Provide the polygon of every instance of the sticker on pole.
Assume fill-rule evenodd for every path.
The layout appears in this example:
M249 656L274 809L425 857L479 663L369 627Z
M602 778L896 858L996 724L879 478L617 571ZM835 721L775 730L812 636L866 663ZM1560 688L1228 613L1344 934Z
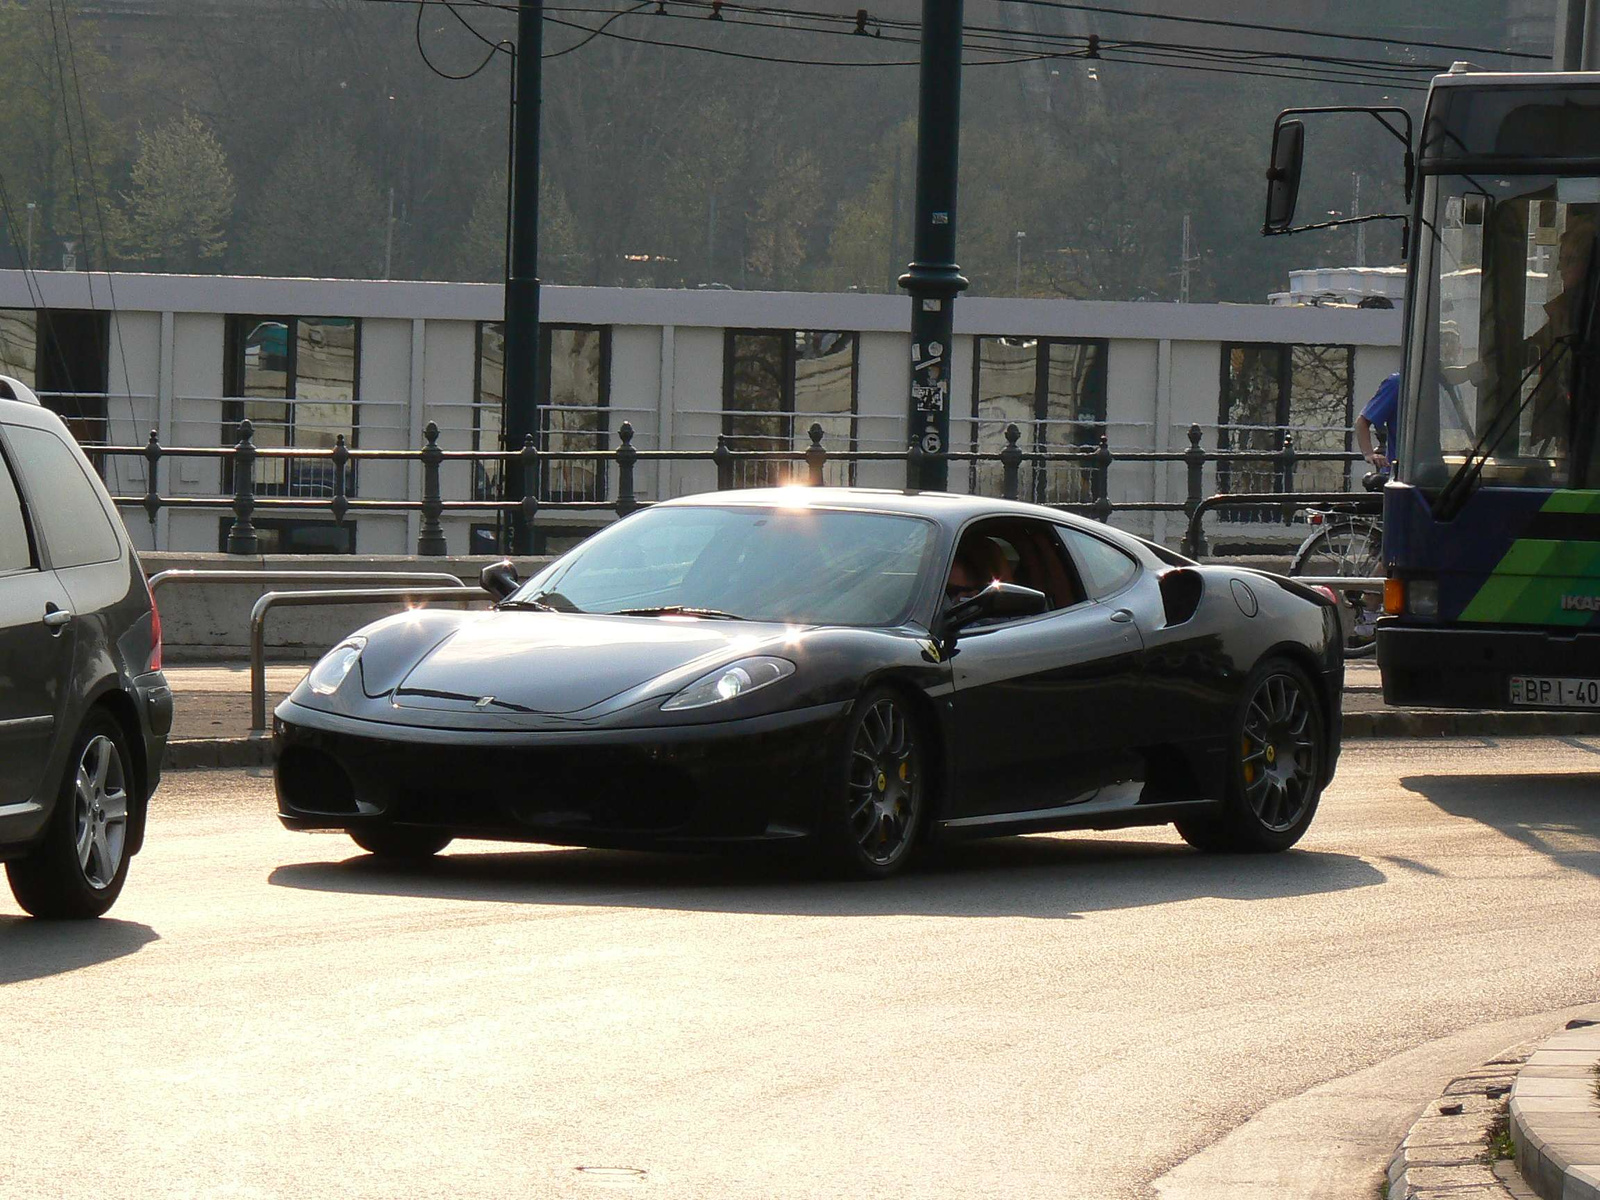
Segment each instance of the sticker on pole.
M933 357L943 356L944 350L942 343L935 341L928 344L928 354Z
M924 434L921 440L921 450L927 454L938 454L942 448L942 441L938 432L930 430Z
M922 311L935 312L941 311L942 307L942 301L935 298L926 298L922 300Z

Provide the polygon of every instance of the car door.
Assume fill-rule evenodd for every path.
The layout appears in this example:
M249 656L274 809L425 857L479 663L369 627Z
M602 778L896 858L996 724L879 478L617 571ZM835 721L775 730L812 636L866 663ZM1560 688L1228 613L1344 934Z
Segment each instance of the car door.
M74 638L66 592L52 572L42 569L42 560L5 447L4 437L0 435L0 818L39 797L53 743L65 714L65 690L70 683Z
M964 630L959 636L951 662L954 688L952 698L957 782L952 807L961 816L984 816L1053 808L1103 798L1106 790L1138 779L1139 765L1127 751L1127 730L1118 723L1120 698L1136 686L1141 643L1134 624L1084 595L1074 580L1071 594L1051 596L1057 607L1041 615ZM1016 581L1030 587L1048 582L1040 574L1072 572L1048 521L1011 522L1023 552Z

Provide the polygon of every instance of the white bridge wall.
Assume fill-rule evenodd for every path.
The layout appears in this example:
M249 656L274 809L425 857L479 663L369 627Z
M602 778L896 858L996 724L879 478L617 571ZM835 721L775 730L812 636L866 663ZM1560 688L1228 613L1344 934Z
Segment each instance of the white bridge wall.
M165 445L215 445L221 433L225 316L233 312L362 318L359 445L366 448L416 448L427 420L438 422L444 449L471 447L476 322L501 319L502 288L488 284L119 274L112 277L116 302L109 375L110 435L119 442L142 444L153 428ZM890 448L903 438L909 375L908 300L898 296L547 287L541 297L546 322L610 325L612 427L631 420L639 448L711 449L719 430L726 328L853 330L858 332L858 439L865 448ZM1399 365L1399 311L1270 306L1200 305L963 298L956 303L952 414L970 413L974 337L985 335L1109 338L1108 411L1112 448L1183 450L1189 424L1201 424L1213 449L1219 410L1222 344L1232 341L1354 345L1356 407ZM50 308L113 310L112 289L104 275L0 271L0 308L35 308L30 280ZM141 548L215 551L223 512L166 509L152 528L139 508L124 514ZM1112 500L1182 499L1186 486L1184 467L1113 467ZM361 554L407 553L414 544L418 519L415 514L361 514L356 549ZM716 477L708 462L641 468L636 482L643 500L712 488ZM366 463L360 481L362 497L421 499L420 465ZM164 495L215 495L222 475L215 460L167 460L160 483ZM146 489L143 461L123 460L109 473L116 490L135 496ZM900 486L899 464L862 464L861 484ZM1164 538L1177 537L1179 522L1160 515L1118 522ZM442 475L447 499L467 496L468 468L450 463ZM446 518L450 549L466 553L468 517ZM965 486L965 471L952 470L952 486Z

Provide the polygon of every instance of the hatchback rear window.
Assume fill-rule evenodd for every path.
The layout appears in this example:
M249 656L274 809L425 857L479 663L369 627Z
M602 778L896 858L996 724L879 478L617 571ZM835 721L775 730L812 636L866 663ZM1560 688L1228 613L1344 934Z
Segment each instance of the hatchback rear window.
M13 462L21 472L52 568L58 569L112 560L121 554L121 544L93 484L65 442L47 430L11 426L7 435L14 452Z

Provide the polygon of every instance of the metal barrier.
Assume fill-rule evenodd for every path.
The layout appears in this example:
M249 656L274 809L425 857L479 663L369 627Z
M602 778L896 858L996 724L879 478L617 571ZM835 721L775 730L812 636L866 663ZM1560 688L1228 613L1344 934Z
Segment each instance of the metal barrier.
M1189 511L1188 529L1182 543L1183 554L1199 559L1210 550L1202 526L1203 516L1214 510L1227 507L1277 507L1287 511L1326 505L1337 505L1353 514L1380 514L1382 505L1381 495L1364 491L1359 493L1340 492L1296 493L1291 492L1238 494L1232 493L1214 495L1198 502Z
M620 518L649 503L638 498L635 477L639 463L700 462L715 465L717 491L734 489L744 465L789 464L789 482L822 486L829 463L897 462L904 464L907 487L920 478L926 463L999 463L1003 498L1019 499L1021 464L1079 464L1090 483L1089 501L1050 505L1105 521L1120 512L1181 512L1191 515L1202 505L1206 465L1254 462L1270 464L1288 492L1298 463L1359 461L1361 455L1345 451L1300 452L1289 435L1279 450L1259 451L1206 450L1198 423L1188 429L1189 446L1181 451L1113 450L1103 435L1097 443L1068 450L1022 449L1022 429L1015 423L1005 427L1005 446L997 451L947 451L927 455L918 444L900 450L828 450L820 422L810 425L808 447L782 450L733 450L727 436L719 436L714 450L637 450L631 423L621 423L614 450L541 450L530 434L520 450L442 450L436 423L428 422L420 450L362 450L349 448L340 434L333 449L255 446L253 425L247 418L239 423L239 441L233 447L168 447L160 444L153 430L145 446L85 445L90 456L134 456L146 459L147 492L142 496L116 496L119 506L143 508L152 525L163 508L231 510L234 518L225 542L228 554L258 554L260 540L252 519L257 510L327 511L341 526L351 514L366 512L420 512L416 554L435 557L448 553L442 519L446 513L508 514L519 510L529 530L540 511L613 513ZM525 498L519 501L488 499L445 500L440 485L440 466L455 461L500 463L500 474L521 467ZM1110 471L1116 463L1184 464L1187 496L1181 501L1113 502L1109 495ZM393 500L350 497L347 480L350 465L363 460L421 462L421 500ZM615 465L614 500L546 500L539 497L543 464L577 461ZM158 490L158 465L169 456L220 460L231 466L233 496L165 496ZM260 496L255 478L259 459L326 460L327 496ZM1234 494L1242 504L1270 504L1272 495Z
M493 599L483 588L461 584L458 579L456 587L347 589L319 591L269 592L262 595L253 606L250 619L251 738L267 737L265 663L265 631L267 615L271 608L372 603L391 600L406 604L422 601L473 601Z
M305 581L313 583L392 583L397 585L412 583L431 583L441 586L467 587L463 580L449 572L403 571L327 571L182 569L176 568L159 572L148 580L152 595L162 586L178 582L213 583L285 583Z

